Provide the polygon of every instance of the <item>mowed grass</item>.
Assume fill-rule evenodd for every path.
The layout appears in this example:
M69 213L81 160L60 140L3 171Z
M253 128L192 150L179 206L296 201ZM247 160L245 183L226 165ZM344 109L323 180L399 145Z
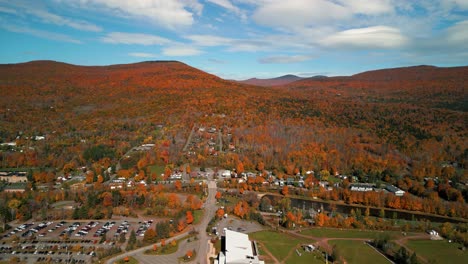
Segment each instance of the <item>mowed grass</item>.
M271 231L259 231L261 232L256 232L249 235L251 239L255 240L263 244L269 252L277 258L280 262L286 259L286 258L292 250L295 255L294 249L299 248L301 244L311 244L315 241L309 239L294 237L287 234ZM288 260L287 263L295 263ZM263 251L261 254L266 255Z
M302 231L301 234L306 235L317 237L338 238L366 238L373 239L383 235L384 234L388 234L391 239L401 236L401 232L391 231L377 231L355 230L345 229L319 228L315 228Z
M151 173L155 173L158 176L160 176L163 172L164 174L165 168L164 166L156 165L152 165L148 167Z
M372 248L364 243L363 241L341 240L330 240L329 244L333 246L336 245L340 253L340 256L344 258L347 263L354 263L359 264L364 263L387 264L390 262L383 257L383 256L378 253Z
M446 240L440 240L436 241L430 240L409 240L406 244L409 248L415 251L417 255L425 258L433 263L468 263L468 252L460 249L459 250L460 244L454 243L450 243Z
M204 211L202 210L195 210L194 212L193 210L194 222L193 224L198 224L202 218L203 216Z
M297 250L301 253L301 257L294 251L292 255L286 259L285 263L288 264L321 264L325 263L325 259L322 252L315 250L317 251L311 252L307 252L301 248Z

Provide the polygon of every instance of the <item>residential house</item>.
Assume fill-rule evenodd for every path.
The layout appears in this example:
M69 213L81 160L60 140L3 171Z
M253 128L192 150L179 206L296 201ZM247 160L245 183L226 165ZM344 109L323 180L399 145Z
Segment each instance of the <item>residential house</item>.
M403 196L405 192L406 191L404 191L393 185L387 185L386 188L386 190L396 195L397 196Z

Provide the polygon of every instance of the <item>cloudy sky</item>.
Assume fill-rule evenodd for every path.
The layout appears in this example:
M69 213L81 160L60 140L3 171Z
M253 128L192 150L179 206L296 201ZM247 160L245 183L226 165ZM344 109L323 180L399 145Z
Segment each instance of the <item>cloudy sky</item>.
M0 63L12 63L36 60L53 60L82 65L103 65L127 63L150 60L178 60L224 78L240 79L254 77L266 78L289 74L305 76L322 75L348 75L371 69L427 64L439 66L451 66L468 65L468 0L130 0L0 0Z

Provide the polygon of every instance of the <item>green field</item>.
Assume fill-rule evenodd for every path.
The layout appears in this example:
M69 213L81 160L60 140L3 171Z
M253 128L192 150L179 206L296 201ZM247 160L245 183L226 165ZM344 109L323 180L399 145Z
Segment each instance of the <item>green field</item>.
M349 263L358 263L356 264L365 263L378 263L387 264L390 262L381 255L374 250L374 249L367 245L362 241L340 240L336 240L334 241L332 240L328 243L333 246L335 245L337 246L341 256Z
M315 241L309 239L294 237L287 234L270 231L262 231L249 234L250 238L264 244L267 250L276 257L279 261L283 261L287 258L289 253L292 252L290 259L295 255L297 256L295 249L300 247L300 245L305 244L311 244L315 242ZM297 263L295 262L290 262L288 257L286 263ZM261 254L265 255L262 251ZM311 263L310 261L305 263Z
M385 233L390 235L389 236L393 239L398 236L401 236L401 232L391 231L384 232L378 231L357 230L347 229L320 228L315 228L302 231L301 234L306 235L317 237L338 238L366 238L373 239L378 237Z
M468 263L468 252L459 250L460 244L454 243L448 243L447 240L434 241L430 240L409 240L406 245L411 249L415 251L417 255L423 257L431 263Z
M158 176L160 176L163 172L164 174L165 168L164 166L156 165L150 165L152 166L148 166L148 168L151 174L154 173Z
M302 248L297 250L301 253L301 257L294 251L292 255L284 262L287 264L321 264L325 263L325 259L321 251L308 252L304 251Z
M199 223L203 216L203 210L197 210L193 211L194 220L193 224L195 225Z

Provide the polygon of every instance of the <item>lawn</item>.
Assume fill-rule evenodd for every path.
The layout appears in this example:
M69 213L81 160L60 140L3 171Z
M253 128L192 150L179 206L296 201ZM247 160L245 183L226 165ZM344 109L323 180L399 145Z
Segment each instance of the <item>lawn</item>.
M344 229L322 228L312 228L314 229L309 229L301 232L301 234L317 237L338 238L366 238L373 239L378 237L385 233L389 235L392 240L396 237L401 236L401 232L391 231L382 232L380 231L355 230L349 229Z
M158 176L160 176L163 172L164 174L165 168L164 166L156 165L152 165L147 167L149 168L149 169L151 173L155 173Z
M193 224L195 225L198 224L203 217L203 210L197 210L193 211L194 220Z
M468 252L459 250L460 244L454 243L450 243L446 240L433 241L431 240L408 240L406 245L411 249L415 251L417 255L425 258L433 263L468 263Z
M325 259L322 252L318 251L311 252L307 252L301 248L302 249L298 249L299 253L301 253L301 257L295 252L284 262L287 264L320 264L325 263Z
M328 242L333 246L336 245L340 253L340 256L344 257L347 263L380 263L384 264L384 263L388 264L390 262L381 255L374 250L374 249L367 245L362 241L340 240L336 240L334 241L332 240Z
M271 253L280 261L285 260L290 252L293 251L292 253L295 254L294 249L299 248L301 244L310 244L316 241L308 239L294 237L287 234L270 231L262 231L249 234L250 238L264 244L267 250ZM294 262L290 262L289 259L285 262L290 263L296 263Z

